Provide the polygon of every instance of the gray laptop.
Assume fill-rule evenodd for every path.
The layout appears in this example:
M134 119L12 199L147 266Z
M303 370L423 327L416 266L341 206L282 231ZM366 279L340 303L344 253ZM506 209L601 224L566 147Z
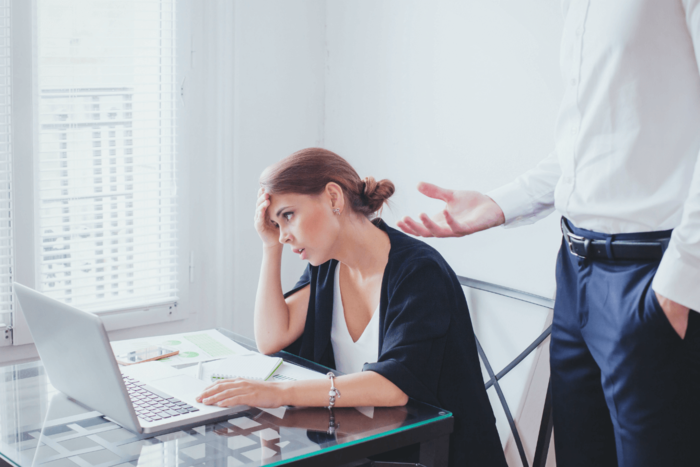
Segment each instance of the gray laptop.
M197 403L195 398L209 384L160 362L149 362L120 367L117 363L102 322L98 316L72 307L15 282L13 286L21 308L25 316L44 367L53 386L71 398L89 408L100 412L120 425L137 433L155 433L226 417L233 413L245 410L248 406L224 408Z

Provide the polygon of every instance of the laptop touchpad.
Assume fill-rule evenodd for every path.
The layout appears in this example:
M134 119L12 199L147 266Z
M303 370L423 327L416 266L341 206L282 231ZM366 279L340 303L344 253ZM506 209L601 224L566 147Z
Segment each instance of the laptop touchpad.
M156 389L164 392L192 405L196 404L195 397L202 393L209 383L198 379L188 375L180 375L171 377L159 379L148 384Z

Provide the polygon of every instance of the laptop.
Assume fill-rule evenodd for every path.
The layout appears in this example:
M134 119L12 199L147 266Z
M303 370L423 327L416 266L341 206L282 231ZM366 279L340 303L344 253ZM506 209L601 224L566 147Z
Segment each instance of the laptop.
M14 281L13 287L49 379L54 387L82 405L99 412L120 425L136 433L157 433L227 417L250 407L243 405L225 408L197 403L195 398L210 384L160 362L148 362L120 367L117 363L105 329L99 317L58 301Z

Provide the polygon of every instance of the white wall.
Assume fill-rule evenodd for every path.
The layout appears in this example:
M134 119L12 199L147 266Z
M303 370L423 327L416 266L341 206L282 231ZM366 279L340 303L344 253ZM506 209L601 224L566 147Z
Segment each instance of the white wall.
M562 90L558 73L558 53L561 19L557 0L445 1L363 0L286 2L282 0L236 1L234 14L233 139L234 285L235 289L233 327L245 334L252 333L252 309L261 253L251 222L258 177L266 166L300 148L319 145L335 151L350 160L362 176L389 177L398 188L384 217L391 223L402 216L436 212L442 204L419 195L414 186L423 179L446 186L487 191L508 182L543 158L553 147L554 122ZM560 238L557 218L553 216L535 225L516 229L497 229L460 240L428 240L450 261L457 273L549 296L554 293L553 264ZM284 283L291 286L302 266L294 258L284 257Z
M325 0L310 0L291 2L285 0L235 1L234 97L233 142L233 177L231 181L234 188L233 213L234 225L231 240L234 248L232 288L233 299L229 306L224 308L219 324L235 331L252 337L254 301L262 255L261 243L253 227L254 206L257 196L259 176L265 167L302 148L323 145L324 64L325 48ZM304 265L288 250L283 257L283 285L285 290L291 288L302 272Z
M328 45L325 146L348 158L362 176L388 177L397 185L393 209L385 214L387 220L439 210L443 204L420 196L414 188L420 180L430 181L448 187L488 191L514 179L549 153L552 149L555 118L562 91L558 73L558 47L562 21L554 0L446 1L423 2L355 0L328 3L327 41ZM507 285L547 296L553 295L553 263L560 236L555 217L527 228L497 229L460 240L430 240L460 274Z
M551 0L469 0L407 1L403 0L328 1L326 32L327 48L324 146L347 158L363 177L389 178L397 185L392 209L383 215L390 225L403 216L437 212L444 204L422 197L415 188L419 181L429 181L447 187L487 191L507 183L545 157L552 150L555 119L562 92L558 70L558 53L562 22L558 2ZM554 263L561 236L556 216L551 216L535 225L516 229L499 228L464 239L431 239L427 241L441 252L458 274L517 288L548 297L554 294ZM472 307L474 326L497 372L545 327L546 309L485 297ZM533 358L504 380L506 396L513 411L517 412L532 368ZM509 430L504 416L497 417L502 441L507 442ZM508 454L510 465L518 465L513 445L509 445ZM493 407L499 407L492 392Z

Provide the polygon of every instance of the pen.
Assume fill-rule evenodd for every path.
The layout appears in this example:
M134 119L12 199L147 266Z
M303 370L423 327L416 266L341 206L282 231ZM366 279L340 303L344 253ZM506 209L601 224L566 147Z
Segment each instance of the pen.
M199 362L197 370L197 379L201 380L202 379L203 371L203 366L202 362Z

